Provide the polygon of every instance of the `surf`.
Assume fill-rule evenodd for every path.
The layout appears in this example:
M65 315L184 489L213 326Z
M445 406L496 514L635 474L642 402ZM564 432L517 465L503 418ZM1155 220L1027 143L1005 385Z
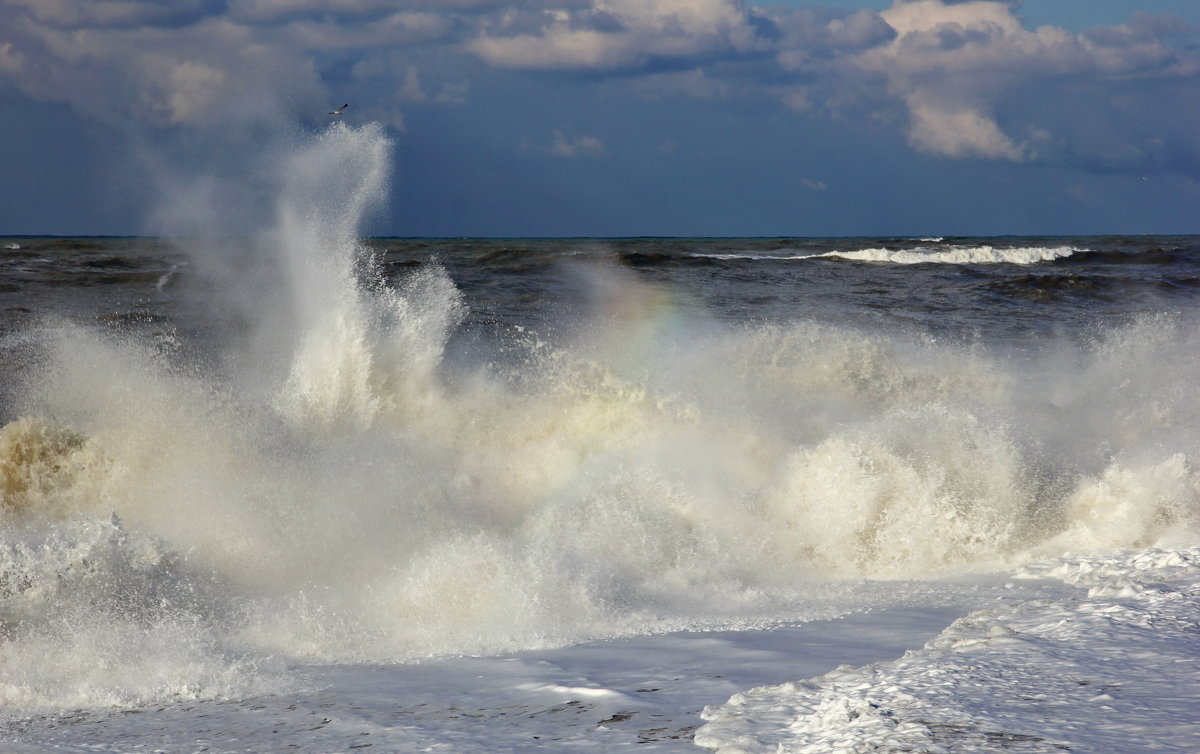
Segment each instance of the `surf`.
M195 359L174 340L51 322L36 332L45 365L25 387L20 419L0 430L4 646L0 698L13 710L264 694L287 682L287 662L405 662L445 654L495 654L597 639L701 628L759 626L862 609L860 581L930 579L1000 571L1061 552L1147 545L1194 531L1197 505L1193 395L1182 392L1200 349L1186 321L1155 316L1024 361L981 345L806 321L727 323L705 315L684 293L608 259L572 268L584 292L571 325L551 334L526 327L502 328L477 352L453 341L472 303L436 258L401 276L389 277L359 235L365 219L385 203L391 144L380 127L336 124L281 155L271 216L262 233L231 246L190 244L194 262L173 286L213 291L215 358ZM66 648L59 663L42 663L54 641Z

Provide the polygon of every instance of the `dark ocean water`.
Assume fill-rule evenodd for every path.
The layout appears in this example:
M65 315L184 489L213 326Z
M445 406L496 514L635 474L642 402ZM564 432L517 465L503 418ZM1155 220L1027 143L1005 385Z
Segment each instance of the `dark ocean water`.
M551 341L566 338L597 316L610 316L623 304L613 286L596 285L597 278L641 281L665 293L675 315L714 324L754 326L808 321L881 334L934 337L1010 350L1014 354L1039 350L1050 340L1090 338L1148 315L1191 313L1200 290L1200 236L1059 236L1051 237L841 238L414 239L380 238L361 241L362 277L393 286L429 263L443 267L462 295L466 317L453 334L450 354L466 349L471 359L502 358L516 326ZM12 389L39 360L31 328L62 319L119 333L168 340L201 361L223 350L255 316L243 310L246 301L280 286L278 259L262 254L259 242L110 237L0 237L0 326L6 357L0 372L0 395L6 396L0 418L12 418Z
M362 246L390 282L433 260L445 267L469 307L467 329L514 325L550 329L584 313L577 306L587 293L586 269L618 270L669 290L686 309L721 322L780 322L798 319L1010 338L1116 322L1150 312L1191 310L1200 286L1200 236L1105 236L1089 237L758 239L631 238L627 239L369 239ZM40 316L53 315L118 327L172 326L201 331L219 321L221 315L197 303L196 291L214 284L197 271L221 265L237 273L259 269L253 244L125 238L0 237L0 326L9 333Z
M713 324L750 326L808 321L874 333L939 338L1026 353L1063 338L1084 340L1148 315L1191 313L1200 290L1200 236L1059 236L1053 237L840 238L414 239L380 238L361 241L361 277L393 286L429 263L443 267L462 295L466 317L453 334L449 355L465 351L470 359L503 358L515 328L525 328L550 341L565 339L596 317L611 317L621 305L618 280L637 280L663 292L674 315ZM0 327L6 359L0 370L0 418L12 418L13 389L39 361L31 329L61 319L123 334L169 341L201 362L224 350L257 315L244 310L246 302L280 286L279 258L262 252L261 242L111 237L0 237ZM613 285L597 285L598 274Z

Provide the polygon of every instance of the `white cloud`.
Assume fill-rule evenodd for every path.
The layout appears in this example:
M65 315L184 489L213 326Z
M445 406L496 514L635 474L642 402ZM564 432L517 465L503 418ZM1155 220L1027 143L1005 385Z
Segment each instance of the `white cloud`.
M965 29L972 28L993 27L1001 33L1016 33L1021 31L1021 24L1007 3L994 0L976 0L948 5L941 0L899 0L891 8L881 12L880 16L901 36L918 32L929 31L948 24L953 24Z
M132 117L163 125L215 123L279 110L285 101L325 100L312 61L276 41L258 37L254 30L218 18L183 27L98 27L74 30L38 24L26 16L12 26L18 32L11 44L12 53L30 61L19 71L9 71L13 83L35 99L69 103L82 112L106 120L121 122Z
M483 36L469 43L466 47L488 62L499 67L535 69L589 68L613 68L635 62L641 55L623 39L613 34L591 30L574 30L560 24L539 35L521 35L509 37Z
M149 55L144 59L146 81L158 90L160 97L154 105L163 111L168 122L175 124L195 121L217 105L228 96L229 76L227 72L205 64L189 60L177 61L163 58L156 55Z
M647 30L662 33L697 37L724 32L733 35L744 33L746 12L743 5L732 0L596 0L595 10L613 14L628 28Z
M914 92L907 99L912 122L909 137L910 144L919 151L953 158L976 157L1022 161L1026 156L1025 146L1016 144L1002 132L991 116L960 102L945 102L924 92Z
M1031 31L1024 29L1009 3L985 0L948 4L940 0L900 0L879 15L896 31L895 39L854 56L850 61L852 68L884 78L890 95L900 100L908 110L908 143L922 152L954 158L976 157L1020 161L1035 156L1026 145L1005 132L997 118L998 103L1005 94L1023 86L1069 76L1086 76L1095 79L1134 75L1169 65L1174 55L1155 37L1145 37L1127 44L1105 47L1097 45L1086 37L1048 26ZM1025 131L1043 130L1033 124L1025 124Z
M988 110L987 100L1008 81L1003 79L1004 63L1020 47L1028 54L1029 40L1006 3L984 0L948 5L938 0L919 0L898 3L880 15L897 33L892 41L861 54L855 62L867 71L884 75L891 93L905 103L909 114L909 144L920 151L954 158L975 157L1021 161L1025 151L1005 135Z
M735 0L594 0L589 8L575 10L561 9L541 15L542 25L534 30L511 34L505 24L487 30L465 47L493 65L500 67L531 69L613 69L640 66L655 58L684 59L720 53L743 53L767 48L766 43L758 37L746 6Z

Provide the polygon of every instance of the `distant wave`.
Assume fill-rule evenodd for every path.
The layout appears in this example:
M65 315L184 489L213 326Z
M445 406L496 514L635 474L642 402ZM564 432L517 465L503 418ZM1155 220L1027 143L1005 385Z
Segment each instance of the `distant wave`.
M1040 247L1000 248L985 245L969 247L953 247L935 250L922 248L896 250L883 248L873 248L858 250L839 250L821 253L791 254L744 252L700 253L688 254L690 258L721 260L784 261L824 258L837 258L858 261L883 262L897 264L941 263L946 264L1032 264L1064 258L1086 250L1070 247ZM930 242L937 239L922 239Z
M998 248L985 245L973 247L957 247L941 250L893 250L882 248L875 248L852 251L834 251L814 256L839 258L858 261L884 262L898 264L940 263L945 264L1034 264L1068 257L1083 250L1071 247L1044 247Z
M5 249L10 250L20 250L21 246L16 243L9 243L5 245Z

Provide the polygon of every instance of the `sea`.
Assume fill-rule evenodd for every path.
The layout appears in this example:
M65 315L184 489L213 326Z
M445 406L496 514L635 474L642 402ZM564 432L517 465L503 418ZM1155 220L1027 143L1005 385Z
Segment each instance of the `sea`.
M0 752L719 752L726 754L865 752L1200 752L1200 236L420 239L367 237L367 223L387 202L389 140L380 127L338 125L298 140L274 161L259 227L230 236L218 217L185 233L135 237L0 237Z

